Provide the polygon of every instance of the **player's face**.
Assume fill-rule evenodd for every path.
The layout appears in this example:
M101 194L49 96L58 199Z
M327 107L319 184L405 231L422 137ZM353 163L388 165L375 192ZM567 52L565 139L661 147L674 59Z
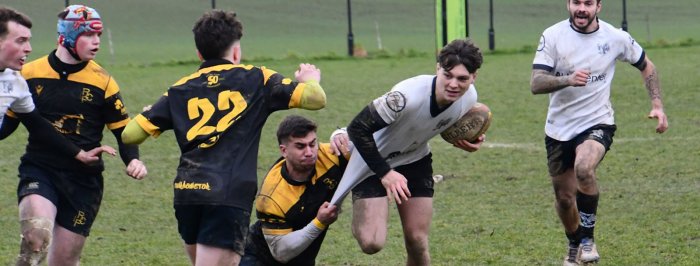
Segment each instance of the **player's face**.
M91 60L95 58L100 47L100 37L101 33L97 32L86 32L80 36L76 42L76 52L80 58L84 61Z
M582 32L591 32L598 28L596 17L601 8L600 2L596 0L568 0L568 9L570 14L570 18L574 27L578 30Z
M280 145L280 149L284 158L286 158L288 170L302 173L309 172L314 169L318 154L318 149L317 136L315 132L310 132L304 137L298 138L290 137L286 143Z
M470 73L468 71L464 65L458 64L448 71L438 65L435 93L437 102L440 107L443 107L459 99L465 93L476 78L476 74Z
M9 68L17 71L21 70L27 58L27 55L33 50L30 44L31 34L30 29L20 24L13 21L8 21L7 25L8 31L5 37L0 39L0 71Z

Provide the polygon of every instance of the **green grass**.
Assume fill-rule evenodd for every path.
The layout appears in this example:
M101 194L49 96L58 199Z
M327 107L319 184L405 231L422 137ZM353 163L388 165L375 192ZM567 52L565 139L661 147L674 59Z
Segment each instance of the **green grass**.
M477 79L480 101L490 105L495 117L483 149L471 155L453 148L437 137L432 143L435 172L446 176L445 182L437 184L430 242L433 265L560 265L566 239L553 207L554 198L546 169L543 128L548 96L533 96L528 89L533 52L509 54L487 54ZM638 70L625 64L619 64L612 91L618 129L614 144L598 170L601 196L597 234L603 265L697 265L700 261L700 198L698 132L700 128L700 72L700 46L646 50L659 71L670 128L663 136L654 133L655 122L645 118L651 107ZM264 65L290 77L300 60L282 59L292 54L302 57L335 54L334 60L311 60L323 70L322 83L328 94L328 107L317 112L294 110L274 113L263 130L258 168L260 176L278 155L273 131L282 117L292 113L305 115L320 123L319 135L326 136L337 126L345 126L362 107L405 77L434 72L432 1L353 1L356 40L369 49L376 49L374 20L379 21L382 40L393 56L401 49L418 51L417 56L369 59L343 59L346 31L344 1L264 1L235 2L246 29L243 48L249 64ZM119 158L108 158L103 206L83 252L82 265L185 265L189 264L181 245L172 209L172 183L179 154L171 131L141 145L141 154L149 169L147 180L135 181L126 176ZM125 0L121 1L86 1L98 8L111 27L116 55L110 56L106 39L99 60L117 78L131 115L157 99L168 86L197 67L186 62L195 60L190 30L192 22L211 2L174 0L157 7L138 5L141 1ZM372 256L362 254L350 233L351 206L346 202L339 220L331 227L317 262L321 265L403 265L405 254L397 212L392 208L386 249ZM537 0L512 3L497 2L497 47L514 50L535 42L544 28L565 17L564 2ZM662 2L643 0L628 3L631 32L642 42L647 37L642 18L649 12L651 39L672 42L689 38L700 39L694 12L699 4L689 0ZM4 182L0 192L0 264L10 265L17 253L19 240L15 191L18 161L26 142L26 132L22 128L1 143L0 176ZM52 48L54 16L64 1L28 1L10 0L7 4L29 13L35 20L32 58L36 58ZM478 44L486 51L487 1L472 1L472 31ZM603 18L618 26L621 19L613 16L621 1L604 1ZM107 131L104 143L114 145L114 138ZM235 3L219 1L220 7L229 8Z

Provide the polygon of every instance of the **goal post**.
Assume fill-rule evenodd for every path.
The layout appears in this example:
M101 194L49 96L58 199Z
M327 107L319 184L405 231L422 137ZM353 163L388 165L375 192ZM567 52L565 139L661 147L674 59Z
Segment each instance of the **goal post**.
M448 43L455 39L464 38L468 36L468 17L467 13L468 7L468 0L435 0L436 22L436 50L438 51Z

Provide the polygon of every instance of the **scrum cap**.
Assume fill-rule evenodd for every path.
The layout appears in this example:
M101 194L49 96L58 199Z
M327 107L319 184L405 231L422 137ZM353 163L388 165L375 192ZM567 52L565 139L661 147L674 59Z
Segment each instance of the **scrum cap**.
M60 13L57 25L58 39L59 44L65 47L70 51L74 52L75 46L78 38L83 34L87 32L94 32L101 33L103 27L99 13L95 9L82 5L69 5L64 11Z

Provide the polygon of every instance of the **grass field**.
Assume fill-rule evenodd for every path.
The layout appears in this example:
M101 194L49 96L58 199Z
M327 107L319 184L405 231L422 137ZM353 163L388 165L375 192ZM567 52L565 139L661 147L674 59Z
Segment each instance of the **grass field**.
M565 250L565 238L553 207L553 195L547 175L543 130L548 97L532 95L529 90L530 69L534 52L509 54L487 54L476 83L481 101L489 105L495 116L484 147L478 153L466 154L437 138L432 141L435 172L446 176L445 181L437 184L430 245L434 265L559 265ZM637 69L620 63L613 84L613 100L618 128L613 145L598 171L601 196L597 237L603 265L700 265L700 175L698 135L700 128L700 46L646 50L659 71L670 128L663 136L654 133L655 122L645 119L651 106ZM306 115L320 123L319 135L326 136L337 126L345 126L362 107L398 81L414 75L434 72L432 1L363 1L353 1L356 39L366 47L376 49L374 20L379 21L382 40L388 50L412 49L421 52L415 57L394 56L378 59L312 60L323 72L322 83L328 94L328 107L317 112L294 110L274 113L263 132L258 167L260 176L278 155L273 130L282 117L290 113ZM82 265L188 265L188 261L181 246L172 209L172 183L179 154L171 131L142 145L141 156L149 168L148 179L136 182L125 175L119 158L106 159L104 202L83 254ZM211 2L174 0L155 8L138 5L142 1L124 0L120 1L91 1L112 24L115 54L111 57L105 38L99 60L117 78L131 114L156 100L172 82L193 71L197 65L170 62L194 60L190 29L194 20ZM344 55L346 31L344 1L263 1L218 2L221 8L236 7L246 28L243 47L247 63L262 64L290 77L300 60L288 59L290 52L301 57L332 53ZM631 32L642 42L647 36L643 17L649 13L651 42L700 39L700 24L694 14L699 4L689 0L665 2L642 0L628 3ZM497 47L515 49L534 44L542 29L565 17L563 1L499 1L497 4ZM405 259L398 214L392 209L387 247L372 257L361 253L349 231L351 208L346 201L345 210L329 232L318 260L318 265L401 265ZM0 177L4 182L0 189L0 265L11 265L19 243L15 192L18 160L26 142L26 132L22 129L1 142ZM6 4L21 9L35 18L33 59L51 50L53 19L63 1L10 1ZM486 23L487 1L472 1L473 29L477 43L486 50ZM619 26L620 1L604 1L603 18ZM114 138L106 131L104 143L114 145Z

